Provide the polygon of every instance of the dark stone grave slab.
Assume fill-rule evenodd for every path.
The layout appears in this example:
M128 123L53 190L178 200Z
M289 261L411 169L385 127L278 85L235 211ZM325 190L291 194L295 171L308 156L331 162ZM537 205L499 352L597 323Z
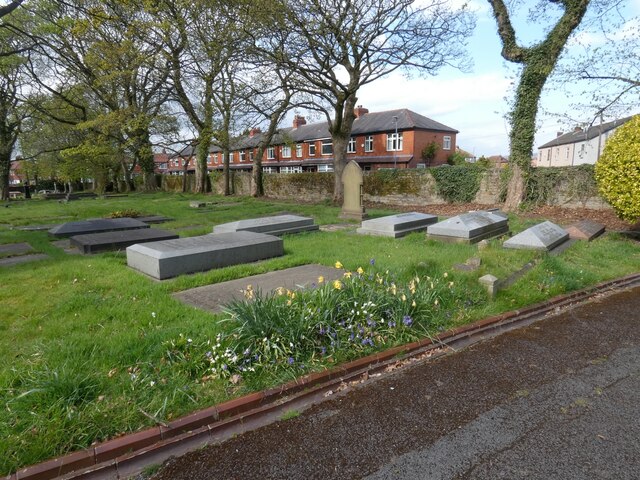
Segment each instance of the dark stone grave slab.
M427 228L427 237L450 242L471 243L476 243L484 239L491 238L508 232L509 228L508 224L508 220L504 215L486 211L476 211L467 213L452 217L432 225Z
M398 238L413 232L426 230L428 226L437 222L438 216L416 212L410 212L367 220L363 221L360 228L355 231L360 234L364 234L393 237L391 238Z
M70 245L76 248L84 254L90 254L108 251L112 251L121 250L135 244L166 240L176 239L180 237L173 232L152 228L147 229L140 229L97 233L70 237Z
M49 234L59 238L71 237L71 236L112 231L127 230L149 228L148 224L132 218L117 218L115 219L93 219L81 221L69 222L53 228L49 230Z
M344 271L336 268L319 265L305 265L219 283L195 288L172 294L175 298L189 305L212 312L219 312L221 307L235 299L241 300L245 298L244 291L250 285L254 292L260 291L264 294L270 293L281 287L291 290L298 290L306 288L312 288L317 283L320 276L324 277L324 282L331 282L343 277Z
M33 254L31 255L25 255L9 257L4 258L0 258L0 267L10 266L19 264L32 262L36 261L51 258L45 254Z
M525 249L549 251L557 247L561 244L569 240L569 233L557 225L549 221L545 221L521 232L503 243L503 247L517 249Z
M582 220L567 227L566 230L569 234L570 238L580 240L585 240L590 241L604 233L605 229L605 225L589 220Z
M50 230L53 228L60 226L60 224L50 224L48 225L32 225L26 226L16 227L17 230L24 231L41 231Z
M245 231L268 234L277 236L307 231L314 231L319 229L318 225L315 225L312 218L305 217L294 215L277 215L267 217L248 219L218 225L213 228L213 233L223 233Z
M182 274L204 271L238 264L247 263L283 255L284 251L282 239L271 235L245 231L214 234L132 245L126 249L128 266L159 280L170 278Z
M164 223L173 220L171 218L158 215L153 215L155 216L147 216L137 217L136 220L149 224L155 224Z
M0 257L4 256L21 255L33 251L31 245L25 242L20 242L22 243L2 244L0 246Z

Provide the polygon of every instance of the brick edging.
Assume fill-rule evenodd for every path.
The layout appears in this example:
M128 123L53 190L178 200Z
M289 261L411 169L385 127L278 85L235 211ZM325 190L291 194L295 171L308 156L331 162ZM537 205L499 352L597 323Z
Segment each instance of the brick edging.
M5 480L47 480L75 472L79 473L64 478L90 478L107 477L114 478L118 476L118 467L137 461L142 457L165 450L171 450L181 443L203 442L227 429L282 406L278 401L284 397L294 400L315 395L320 391L325 390L361 375L365 371L378 371L402 357L407 357L420 351L436 348L442 344L507 325L527 318L538 317L575 302L583 301L604 290L632 285L640 281L640 272L567 294L561 295L544 302L477 321L471 324L446 331L433 338L426 338L369 355L330 369L305 375L285 384L224 402L187 415L169 423L168 427L158 426L132 433L97 444L92 447L21 469L15 473L4 477Z

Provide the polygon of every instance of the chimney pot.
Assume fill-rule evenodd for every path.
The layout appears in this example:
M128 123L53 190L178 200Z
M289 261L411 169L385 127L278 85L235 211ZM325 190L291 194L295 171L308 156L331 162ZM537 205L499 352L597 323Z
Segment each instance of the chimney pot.
M354 111L356 118L359 118L363 116L368 113L369 113L369 110L363 107L361 106L363 105L358 105L354 110Z
M252 138L256 135L260 133L261 133L261 129L257 127L255 128L250 129L249 133L249 137Z
M295 114L293 121L293 128L296 129L301 126L306 125L307 122L306 121L305 117Z

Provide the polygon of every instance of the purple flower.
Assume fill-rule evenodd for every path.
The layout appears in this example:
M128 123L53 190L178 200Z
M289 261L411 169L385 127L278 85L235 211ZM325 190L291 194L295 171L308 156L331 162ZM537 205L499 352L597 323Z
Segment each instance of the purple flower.
M371 266L375 265L375 259L371 258L373 259L370 259L369 263L371 264L369 265L373 265Z
M324 335L326 332L323 326L320 326L319 330L319 334L322 335Z
M391 320L388 321L388 325L391 329L392 328L396 326L396 322Z
M221 370L226 370L224 371L228 370L228 368L226 364L223 364L221 368L223 369Z
M352 332L349 338L350 341L353 341L354 339L354 335Z
M211 358L212 357L212 353L213 352L210 351L206 352L205 356L208 358Z
M291 365L294 363L294 359L293 357L289 357L288 360L288 364Z
M413 322L412 318L408 315L406 315L403 317L403 321L404 325L409 327L411 326Z
M248 348L243 352L243 356L249 356L251 352L249 348Z
M326 347L323 346L321 349L321 354L324 356L325 355L327 350Z

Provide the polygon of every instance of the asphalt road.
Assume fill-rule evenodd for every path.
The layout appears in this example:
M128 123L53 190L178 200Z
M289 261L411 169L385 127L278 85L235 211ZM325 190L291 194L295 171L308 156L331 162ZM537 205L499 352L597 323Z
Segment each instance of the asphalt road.
M279 422L169 461L154 479L356 479L515 479L524 478L557 479L640 479L640 286L633 289L598 298L569 311L434 360L415 364L361 385L343 395L317 405L290 420Z

